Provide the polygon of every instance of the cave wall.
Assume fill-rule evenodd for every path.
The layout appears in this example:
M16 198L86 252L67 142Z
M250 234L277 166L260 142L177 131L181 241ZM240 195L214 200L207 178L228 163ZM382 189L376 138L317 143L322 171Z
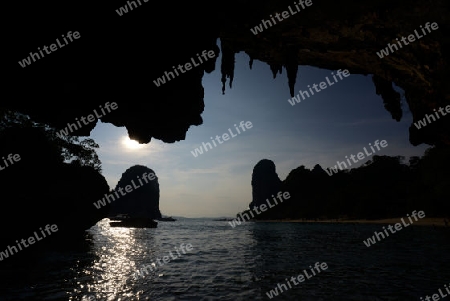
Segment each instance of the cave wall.
M437 108L450 104L447 69L449 58L449 2L444 0L422 1L367 1L357 4L353 1L312 1L313 5L254 36L250 30L272 14L286 10L292 1L230 1L226 3L196 2L143 2L140 6L121 16L115 11L127 2L116 1L89 3L84 1L61 3L54 1L43 3L23 2L6 4L12 19L23 26L12 26L6 37L7 52L5 94L0 106L29 114L35 120L60 128L82 116L86 116L109 101L118 103L118 110L99 118L103 121L127 128L130 138L146 143L155 138L169 143L185 139L189 126L203 124L201 115L204 109L204 90L201 82L204 72L213 72L220 51L222 56L220 69L225 92L232 84L234 68L234 54L243 51L250 56L250 61L259 60L268 64L268 71L277 76L284 68L291 94L297 93L293 89L299 64L328 69L348 69L351 74L373 75L377 93L383 97L383 105L397 122L401 119L405 110L411 110L415 122ZM412 125L410 129L410 144L450 144L450 121L448 117L419 130ZM439 28L421 39L382 59L375 54L397 37L406 36L427 22L438 22ZM214 50L216 57L159 87L152 82L174 66L188 62L203 50ZM70 30L80 32L81 38L23 68L17 62L44 45L48 45ZM88 135L95 126L95 121L76 131L76 135ZM392 87L393 83L405 91L404 95L396 94ZM217 39L221 41L222 50L217 47ZM408 107L401 107L403 97Z

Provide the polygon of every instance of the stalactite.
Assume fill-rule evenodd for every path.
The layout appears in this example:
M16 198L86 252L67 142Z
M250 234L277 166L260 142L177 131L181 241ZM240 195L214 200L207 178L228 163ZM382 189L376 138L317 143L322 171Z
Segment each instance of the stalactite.
M288 64L286 67L287 74L288 78L288 83L291 97L294 97L294 91L296 80L297 73L298 69L298 65L296 64Z
M271 63L273 64L269 64L270 68L272 72L274 80L276 78L277 72L282 73L282 66L281 64L277 64Z
M385 109L391 113L392 118L396 120L396 121L400 121L402 117L401 96L398 92L393 89L392 82L386 80L378 76L373 76L372 79L375 85L376 89L376 94L381 96L383 100Z
M287 51L286 62L285 67L287 72L288 82L291 97L294 97L294 91L296 80L298 68L297 54L298 52L297 48L292 48Z
M235 58L235 54L231 45L227 45L226 41L221 40L222 55L221 68L221 72L222 76L221 80L222 84L222 93L225 94L225 86L227 78L229 78L230 82L229 83L230 88L232 88L233 79L234 79Z

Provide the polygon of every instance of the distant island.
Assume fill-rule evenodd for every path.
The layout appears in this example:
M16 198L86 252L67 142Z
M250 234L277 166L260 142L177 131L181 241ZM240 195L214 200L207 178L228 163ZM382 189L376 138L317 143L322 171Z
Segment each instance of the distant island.
M162 217L159 207L159 199L160 195L158 179L153 170L145 166L139 165L134 165L126 170L119 181L114 190L114 192L121 190L126 192L121 194L118 198L111 202L109 216L112 217L125 214L131 218L145 218L156 219ZM126 189L128 185L131 189Z
M134 165L126 170L123 174L116 187L110 194L110 199L112 199L108 216L111 219L110 226L117 227L156 228L158 223L155 221L177 221L171 217L163 217L159 208L159 199L160 195L158 179L154 171L146 166L138 165ZM112 198L111 196L115 196L118 198Z
M302 165L291 171L285 180L281 181L277 174L274 162L266 159L259 161L254 167L252 177L252 200L249 205L249 209L237 214L236 217L241 219L250 216L249 220L259 221L282 220L313 221L372 220L387 219L402 216L414 210L423 210L428 218L437 218L442 221L450 216L450 194L447 187L450 182L450 166L449 147L439 147L435 146L427 149L423 157L412 156L406 163L404 156L381 156L375 155L363 165L357 168L340 170L335 174L331 176L317 163L312 170ZM264 211L257 209L277 197L281 191L290 193L290 198L268 208L263 207ZM259 214L254 210L255 206Z

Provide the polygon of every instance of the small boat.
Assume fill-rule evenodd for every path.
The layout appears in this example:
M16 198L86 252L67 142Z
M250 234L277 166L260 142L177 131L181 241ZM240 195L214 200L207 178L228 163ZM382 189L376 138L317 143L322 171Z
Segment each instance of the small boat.
M110 220L115 221L121 221L127 219L128 219L131 217L127 214L117 214L119 215L109 217Z
M109 223L111 228L112 227L118 227L137 228L157 228L157 222L152 219L148 218L133 218L129 217L118 221L112 221Z

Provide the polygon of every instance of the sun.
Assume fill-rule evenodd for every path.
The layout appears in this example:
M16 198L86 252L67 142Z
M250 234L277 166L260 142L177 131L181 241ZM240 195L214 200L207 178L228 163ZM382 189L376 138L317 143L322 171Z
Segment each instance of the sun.
M131 140L128 136L124 136L122 139L122 144L128 149L132 150L136 150L141 148L145 145L140 144L136 141L135 140Z

